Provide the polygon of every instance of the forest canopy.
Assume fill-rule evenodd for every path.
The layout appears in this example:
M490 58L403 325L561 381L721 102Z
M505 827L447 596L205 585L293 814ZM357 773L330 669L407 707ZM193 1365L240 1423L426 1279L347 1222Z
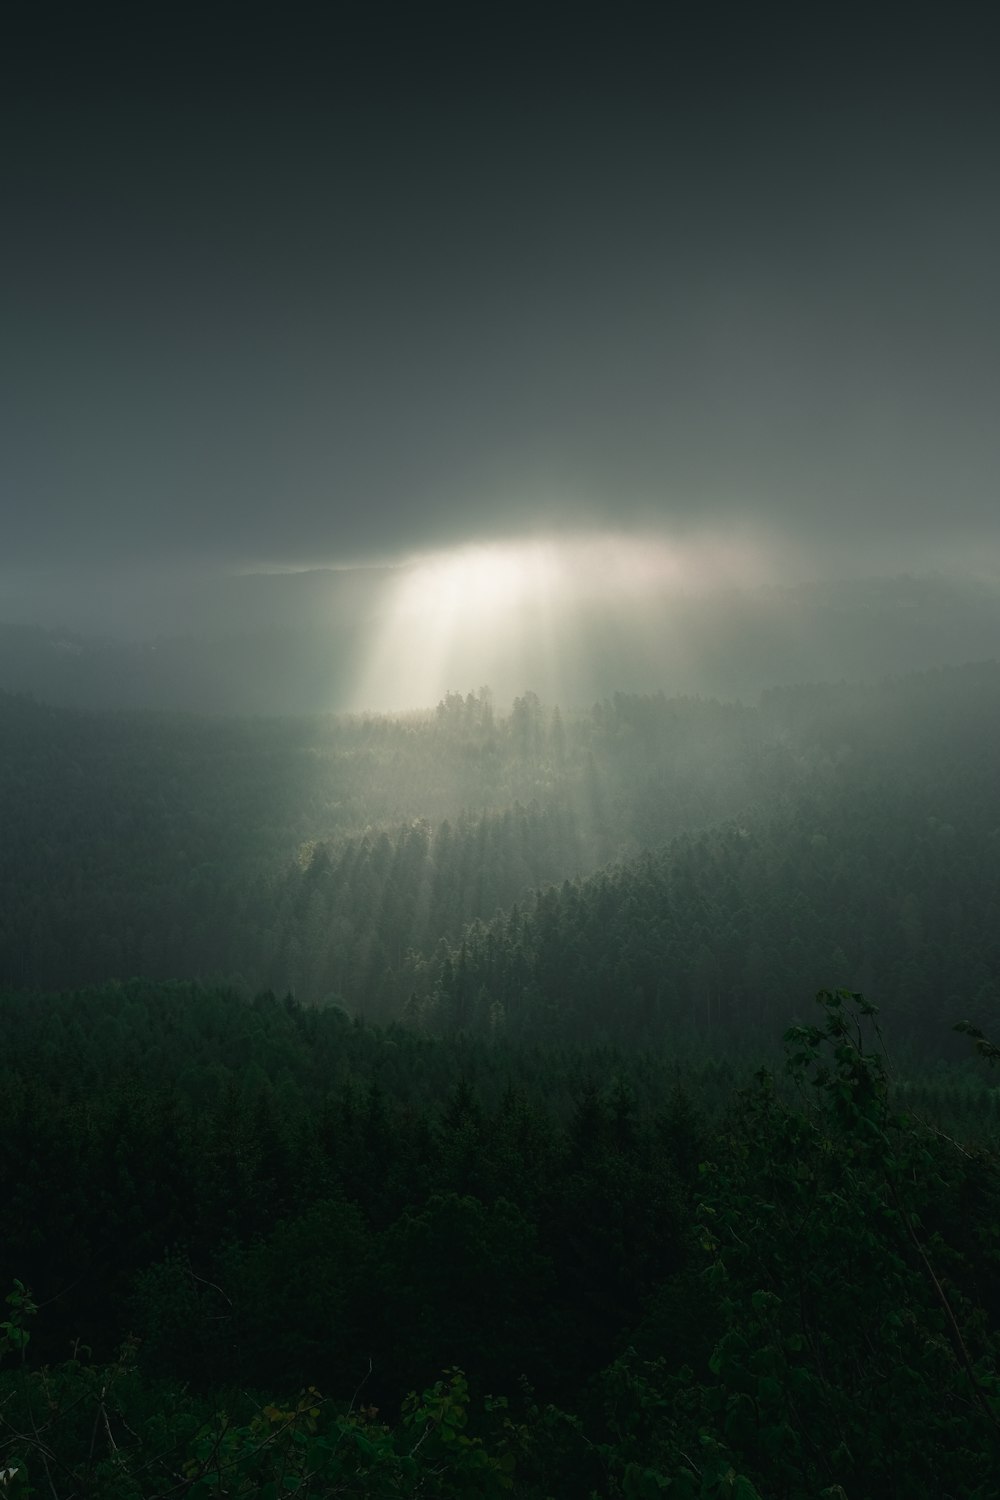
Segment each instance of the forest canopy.
M526 692L501 712L488 689L447 695L432 711L392 716L233 719L61 709L18 695L0 697L0 1180L7 1317L0 1319L0 1483L14 1494L152 1500L171 1495L628 1497L993 1499L1000 1435L996 1225L1000 1202L1000 1091L989 1069L998 1003L1000 668L990 662L883 682L773 689L754 704L624 693L571 713Z
M559 712L528 691L501 715L488 692L449 695L430 713L356 718L214 719L147 713L99 715L0 696L0 984L52 990L122 978L222 980L249 994L266 988L384 1022L404 1016L426 1027L512 1028L516 1035L642 1042L780 1032L818 982L865 989L911 1040L937 1050L942 1026L959 1013L984 1022L999 1008L997 902L1000 877L1000 792L993 748L1000 739L1000 668L989 663L866 686L831 685L769 691L754 705L619 694L584 713Z

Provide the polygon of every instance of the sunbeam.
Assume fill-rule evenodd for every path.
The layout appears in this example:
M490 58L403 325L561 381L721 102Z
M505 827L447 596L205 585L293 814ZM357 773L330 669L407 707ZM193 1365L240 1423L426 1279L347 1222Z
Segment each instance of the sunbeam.
M472 682L516 680L551 652L550 637L555 614L565 606L564 577L551 547L543 544L498 544L462 548L418 559L403 568L384 601L376 636L361 670L353 697L358 708L403 708L429 705L449 689Z
M488 681L503 702L527 687L565 701L585 701L594 694L595 665L610 656L621 662L626 687L630 673L647 682L652 662L660 664L665 681L681 661L685 648L671 624L671 607L682 593L755 566L746 548L680 545L661 538L603 535L465 546L418 558L398 570L381 601L370 646L360 662L351 698L353 708L383 710L428 706L450 690L463 691Z

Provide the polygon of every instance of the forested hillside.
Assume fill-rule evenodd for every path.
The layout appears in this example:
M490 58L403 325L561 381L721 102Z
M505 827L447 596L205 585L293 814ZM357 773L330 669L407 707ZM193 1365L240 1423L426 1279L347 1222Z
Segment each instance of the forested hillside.
M997 443L1000 6L421 4L21 4L3 11L0 556L0 1500L1000 1500L1000 447Z
M5 1046L0 1107L4 1230L0 1269L12 1289L0 1335L0 1456L22 1493L130 1499L168 1495L545 1496L897 1496L986 1500L995 1490L1000 1414L996 1222L1000 1207L1000 1161L970 1138L996 1130L995 1093L983 1080L947 1111L964 1144L906 1112L905 1091L890 1088L870 1005L845 993L822 996L822 1011L788 1037L788 1072L760 1075L741 1091L711 1053L681 1073L665 1052L527 1048L353 1024L340 1011L199 989L129 983L63 996L0 1000Z
M404 1016L424 1026L511 1027L516 1035L658 1043L667 1036L731 1037L763 1027L780 1030L820 979L877 993L886 1013L931 1047L954 1008L986 1018L1000 999L996 912L1000 883L1000 788L993 749L1000 740L1000 670L989 664L866 687L834 686L770 691L756 706L620 694L583 715L562 714L528 693L499 715L487 694L447 697L434 712L400 718L212 720L176 716L83 714L12 697L0 700L0 983L55 989L123 977L223 979L250 993L265 988L383 1020Z
M58 1500L297 1495L743 1500L994 1500L1000 1468L999 1088L989 1068L1000 1015L1000 666L984 664L881 683L771 690L756 705L621 694L574 714L525 694L500 713L487 689L396 718L234 719L57 709L25 697L0 698L0 1192L4 1208L0 1269L9 1315L0 1322L0 1486ZM964 1019L980 1032L978 1053L953 1028Z

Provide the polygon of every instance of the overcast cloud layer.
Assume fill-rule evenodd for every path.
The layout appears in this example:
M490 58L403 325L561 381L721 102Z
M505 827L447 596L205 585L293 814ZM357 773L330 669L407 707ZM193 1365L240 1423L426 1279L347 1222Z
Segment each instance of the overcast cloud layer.
M107 579L130 567L327 565L398 558L456 541L605 526L680 534L757 527L818 567L825 556L859 571L963 561L994 571L1000 533L998 44L984 7L900 11L703 7L696 18L611 7L584 23L485 6L474 12L332 6L324 23L291 6L262 21L208 7L213 23L128 32L92 13L70 30L16 34L7 52L3 135L2 580Z

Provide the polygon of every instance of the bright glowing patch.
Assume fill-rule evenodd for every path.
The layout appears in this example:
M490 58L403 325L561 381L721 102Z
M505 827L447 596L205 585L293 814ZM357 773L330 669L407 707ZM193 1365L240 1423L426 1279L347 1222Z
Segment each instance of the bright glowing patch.
M433 705L448 689L463 689L486 682L513 680L526 670L531 677L530 653L544 654L554 606L560 592L558 570L548 548L533 544L469 547L415 561L401 571L394 595L388 602L382 626L355 695L359 707L394 708Z
M448 691L466 692L486 683L493 687L501 703L530 688L549 699L567 703L592 701L598 676L594 666L616 651L626 674L615 679L624 690L658 679L669 688L671 668L684 648L669 624L669 607L680 589L748 568L750 554L736 542L714 549L714 560L691 546L682 549L662 539L600 535L462 547L417 559L400 569L379 611L379 626L359 672L352 698L357 710L431 707Z
M462 550L438 559L431 559L415 566L408 591L409 601L415 608L428 613L460 612L467 621L499 614L523 604L525 592L540 580L539 560L524 549L482 547Z

